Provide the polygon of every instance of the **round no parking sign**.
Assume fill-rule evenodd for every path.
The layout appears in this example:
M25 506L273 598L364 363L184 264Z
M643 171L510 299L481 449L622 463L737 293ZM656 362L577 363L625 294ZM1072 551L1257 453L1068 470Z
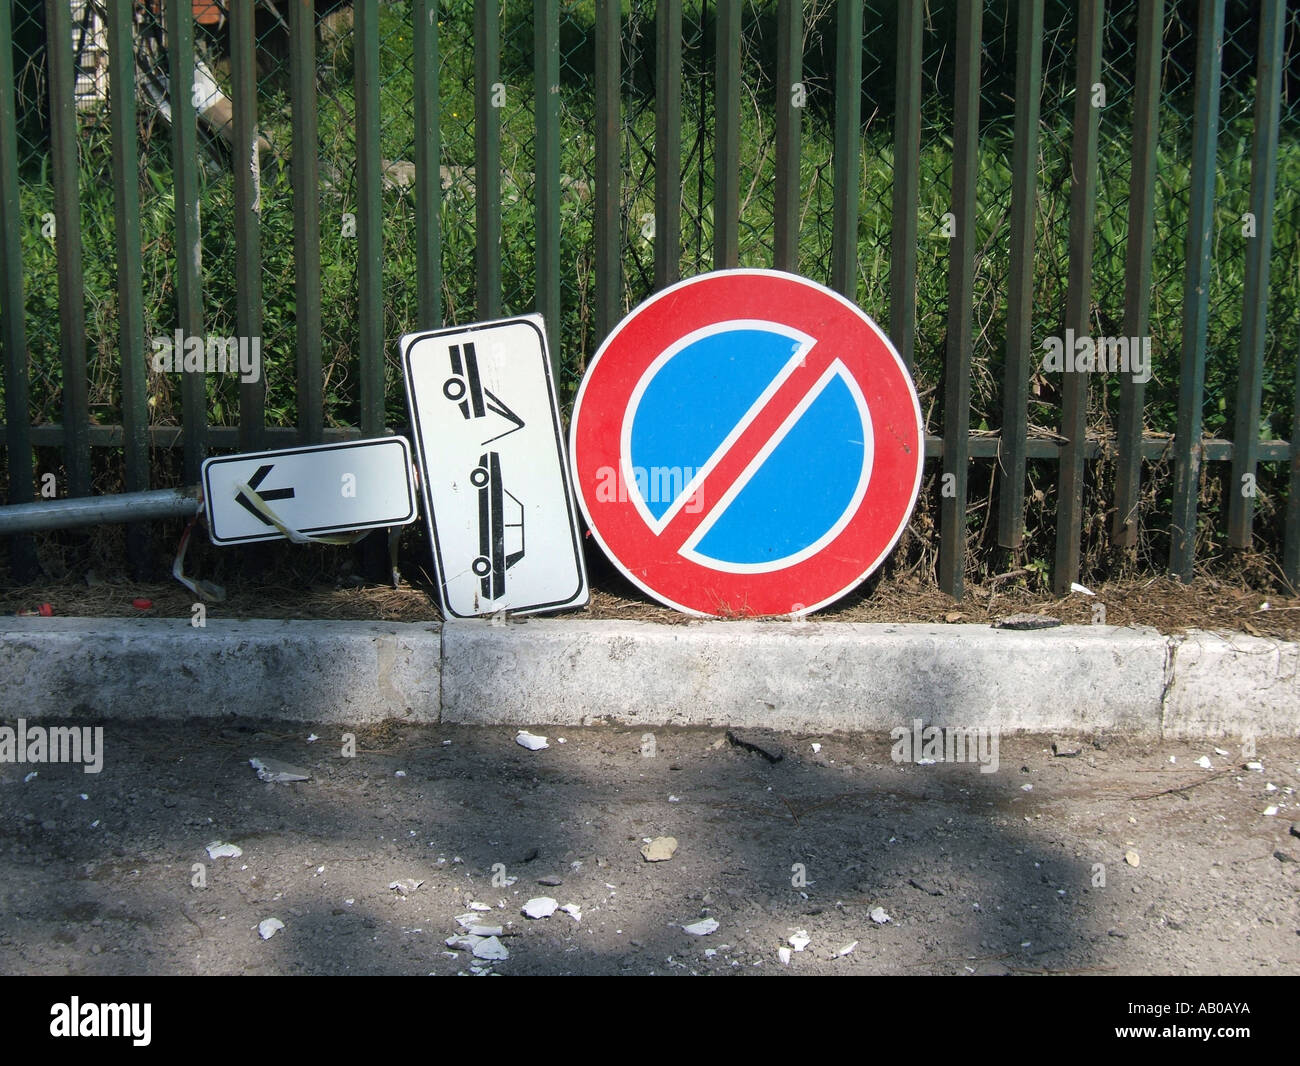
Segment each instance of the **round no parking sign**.
M829 289L794 275L765 270L729 270L698 276L665 289L634 310L608 337L592 361L576 398L571 430L571 454L580 505L598 542L626 577L660 601L689 613L727 616L801 613L823 607L854 587L877 567L900 537L917 498L924 454L923 426L913 383L889 340L862 310Z

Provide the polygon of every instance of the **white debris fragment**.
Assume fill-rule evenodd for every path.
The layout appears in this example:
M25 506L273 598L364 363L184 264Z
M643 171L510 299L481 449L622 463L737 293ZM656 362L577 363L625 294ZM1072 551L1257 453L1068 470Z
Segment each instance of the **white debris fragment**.
M1215 754L1220 756L1225 757L1229 756L1230 752L1224 749L1223 749L1217 747L1213 749Z
M477 901L470 901L467 905L470 910L483 912L492 910L490 906L484 903Z
M1170 756L1168 761L1172 764L1176 764L1176 756Z
M1212 769L1212 764L1210 760L1207 756L1201 756L1196 761L1196 765L1207 770Z
M813 753L816 754L820 752L821 748L821 743L812 742L811 746Z
M276 760L253 757L249 761L251 767L257 771L258 778L264 782L284 783L310 780L310 774L307 770Z
M1273 792L1277 791L1277 786L1271 782L1267 782L1264 791L1269 792Z
M571 903L560 907L561 911L569 915L576 922L581 922L581 909L579 905Z
M525 730L520 730L517 734L515 739L517 744L524 747L529 750L534 751L544 749L549 747L548 739L543 736L536 736Z
M229 843L225 843L218 840L210 843L205 847L210 859L226 857L236 858L242 856L242 850L237 846Z
M1071 582L1071 591L1090 596L1095 596L1095 592L1076 582Z
M472 953L477 958L487 960L505 960L509 958L509 952L496 936L490 936L473 946Z
M892 920L890 915L881 907L877 906L871 910L870 915L871 920L877 924L886 924Z
M502 926L498 925L472 924L468 929L469 935L486 938L491 937L498 937L502 935L504 931Z
M1279 810L1278 806L1274 805L1270 805L1262 812L1266 816L1276 816Z
M538 919L550 917L558 908L558 901L550 897L534 897L526 902L522 909L522 913L531 919Z
M561 744L565 744L566 743L566 739L562 737L558 738L557 739L557 743Z
M407 776L406 771L402 770L395 771L394 776L398 778L403 778Z
M795 952L802 952L812 940L805 930L799 930L795 934L788 938L788 942Z
M714 919L710 918L706 918L682 927L684 931L691 935L700 936L710 935L719 928L719 923Z
M932 758L921 758L916 760L916 765L936 765L936 760Z
M398 892L403 896L414 893L419 887L423 885L424 881L410 878L399 880L394 880L388 884L388 888Z
M1246 763L1246 769L1257 772L1261 772L1264 770L1261 762L1254 761Z
M318 741L320 738L316 734L312 733L307 737L307 743L312 743Z
M30 771L23 779L23 783L28 783L39 775L39 771Z
M668 803L676 803L680 802L680 797L670 794L668 798Z
M843 957L853 952L859 942L856 940L842 947L835 952L833 957Z
M277 932L285 928L284 923L277 918L271 917L261 921L258 926L258 933L262 940L269 940Z
M1033 785L1028 783L1021 786L1021 790L1025 792L1029 792L1033 790Z
M783 946L778 949L778 958L782 965L789 965L792 957L791 948Z
M444 942L447 947L456 949L471 950L479 944L483 938L477 936L465 934L459 934L448 938Z
M89 799L88 794L82 793L78 795L81 800L86 801Z

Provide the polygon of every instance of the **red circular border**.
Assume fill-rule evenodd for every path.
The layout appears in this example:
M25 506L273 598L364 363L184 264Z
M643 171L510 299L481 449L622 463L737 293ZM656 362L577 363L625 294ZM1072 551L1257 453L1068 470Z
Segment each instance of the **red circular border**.
M578 499L594 536L624 575L657 599L681 610L708 615L778 615L817 609L849 591L881 563L904 529L916 500L924 456L924 438L919 405L910 377L889 340L862 311L837 294L805 278L776 271L727 270L697 276L665 289L632 311L607 338L591 361L575 401L571 430L571 456ZM664 548L632 502L596 502L595 491L602 469L620 470L621 429L629 399L647 368L664 350L691 332L722 322L747 319L777 322L812 336L820 346L829 343L860 387L872 419L875 451L869 484L856 512L839 534L812 557L775 572L738 574L712 569Z

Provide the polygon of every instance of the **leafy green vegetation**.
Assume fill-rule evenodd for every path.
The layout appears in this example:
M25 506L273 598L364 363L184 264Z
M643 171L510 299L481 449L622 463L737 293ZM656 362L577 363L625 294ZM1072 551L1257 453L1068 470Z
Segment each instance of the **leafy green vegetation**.
M356 208L357 158L354 119L352 36L325 34L317 50L325 425L348 426L357 422L357 243L345 220ZM591 0L561 4L561 322L562 393L570 399L595 348L595 120ZM1251 71L1243 66L1225 87L1216 176L1214 266L1208 318L1205 429L1230 437L1242 327L1253 131ZM972 429L998 430L1005 351L1013 150L1005 65L988 60L979 156ZM261 235L266 413L271 425L296 424L293 218L287 57L264 61L258 104L260 128L275 150L262 172ZM475 319L475 190L473 0L445 0L440 9L442 308L447 323ZM1154 375L1146 391L1146 429L1173 433L1180 369L1192 128L1184 81L1161 102L1150 328ZM532 3L507 0L502 13L501 109L502 305L507 314L535 307L536 229ZM948 247L942 219L951 206L951 102L942 91L944 28L928 24L936 71L926 68L917 278L916 379L931 433L941 431L939 396L946 342ZM81 116L80 199L91 412L103 424L120 423L113 194L107 114ZM653 4L624 0L621 218L624 282L620 304L628 310L652 291L654 213ZM1051 37L1041 128L1034 274L1033 359L1041 359L1040 341L1063 332L1070 209L1072 45L1068 28ZM857 302L884 326L889 320L894 145L890 115L871 94L892 94L891 24L869 24L859 197ZM1266 438L1289 438L1300 315L1300 141L1287 114L1278 157L1277 199L1260 432ZM1132 126L1129 56L1105 71L1114 91L1102 114L1090 320L1096 337L1122 333ZM775 171L771 4L746 4L742 106L740 263L771 266ZM687 0L684 45L681 275L712 269L714 105L712 9ZM36 145L22 159L22 218L5 223L22 227L34 422L58 422L61 385L55 253L44 218L54 207L48 154ZM831 6L806 4L807 91L801 146L800 272L828 283L832 234L832 129L835 101L826 57L833 53ZM146 335L169 334L176 325L173 180L167 125L141 105L140 172ZM383 191L383 299L388 423L407 422L395 343L402 333L439 324L420 321L416 308L416 196L394 168ZM201 186L205 327L213 334L235 334L234 201L229 158L216 142L205 149ZM412 4L404 0L380 5L380 147L384 162L414 160ZM1049 433L1058 428L1057 381L1039 371L1031 381L1030 425ZM1094 375L1089 423L1094 433L1109 433L1119 401L1118 376ZM149 372L152 421L176 425L181 413L177 378ZM233 375L208 379L209 417L214 424L238 423L238 385ZM984 27L1005 57L1011 30L1001 14Z

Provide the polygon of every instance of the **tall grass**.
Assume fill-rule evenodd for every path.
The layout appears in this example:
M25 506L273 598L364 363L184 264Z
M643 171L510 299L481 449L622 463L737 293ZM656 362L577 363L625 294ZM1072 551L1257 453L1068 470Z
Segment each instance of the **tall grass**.
M357 422L356 241L345 233L344 215L356 211L351 42L346 36L319 56L323 331L326 425L346 426ZM1225 98L1216 187L1214 267L1208 340L1206 430L1230 433L1241 330L1251 139L1248 99ZM444 320L463 323L476 317L474 184L487 177L474 171L470 0L455 0L442 8L442 161L447 173L441 209ZM291 132L282 78L264 78L258 110L262 129L281 157L262 174L263 338L269 422L291 426L296 421L293 202L287 163ZM589 78L568 76L562 85L562 308L559 326L564 392L570 396L599 340L594 332L594 114ZM1147 390L1146 426L1154 432L1173 432L1179 369L1191 123L1172 99L1161 110L1151 331L1155 375ZM1005 340L1012 149L1009 123L995 116L982 133L979 154L972 427L998 429ZM82 118L79 179L85 274L85 308L93 417L106 424L120 421L119 360L150 355L118 352L110 151L106 115ZM508 103L502 112L503 303L507 313L532 311L535 299L534 114L526 64L530 30L506 23L518 62L503 64ZM930 412L941 379L946 326L948 246L940 221L950 205L951 143L946 101L934 94L925 103L915 345L918 387ZM1261 434L1288 436L1300 295L1300 144L1288 126L1280 149ZM55 253L41 222L54 205L48 158L37 150L23 159L21 226L23 241L34 422L58 422L61 383ZM1068 259L1070 128L1064 100L1044 107L1038 179L1034 344L1062 329ZM1120 333L1129 192L1130 114L1125 101L1103 113L1090 318L1097 336ZM701 21L687 37L684 93L681 273L711 269L713 142L708 36ZM168 334L175 325L172 175L166 128L156 116L141 115L141 181L146 335ZM857 300L880 323L888 323L893 143L889 118L873 112L865 118L862 140ZM625 309L649 294L652 258L654 116L645 98L630 85L624 101L622 217ZM741 119L741 264L771 265L775 161L769 71L750 67ZM436 324L417 319L415 205L412 189L393 187L383 191L385 337L388 342L388 422L406 422L393 342L403 332ZM201 181L205 325L212 334L235 333L233 198L228 158L212 148ZM831 106L809 109L802 129L800 271L827 282L831 242ZM381 9L381 151L386 160L410 159L414 142L409 3L385 3ZM176 380L150 372L151 418L162 425L180 420ZM1048 431L1057 425L1056 383L1036 372L1031 390L1031 423ZM208 380L210 420L233 425L238 418L237 383L214 375ZM1099 376L1093 387L1093 427L1104 432L1118 401L1118 381Z

